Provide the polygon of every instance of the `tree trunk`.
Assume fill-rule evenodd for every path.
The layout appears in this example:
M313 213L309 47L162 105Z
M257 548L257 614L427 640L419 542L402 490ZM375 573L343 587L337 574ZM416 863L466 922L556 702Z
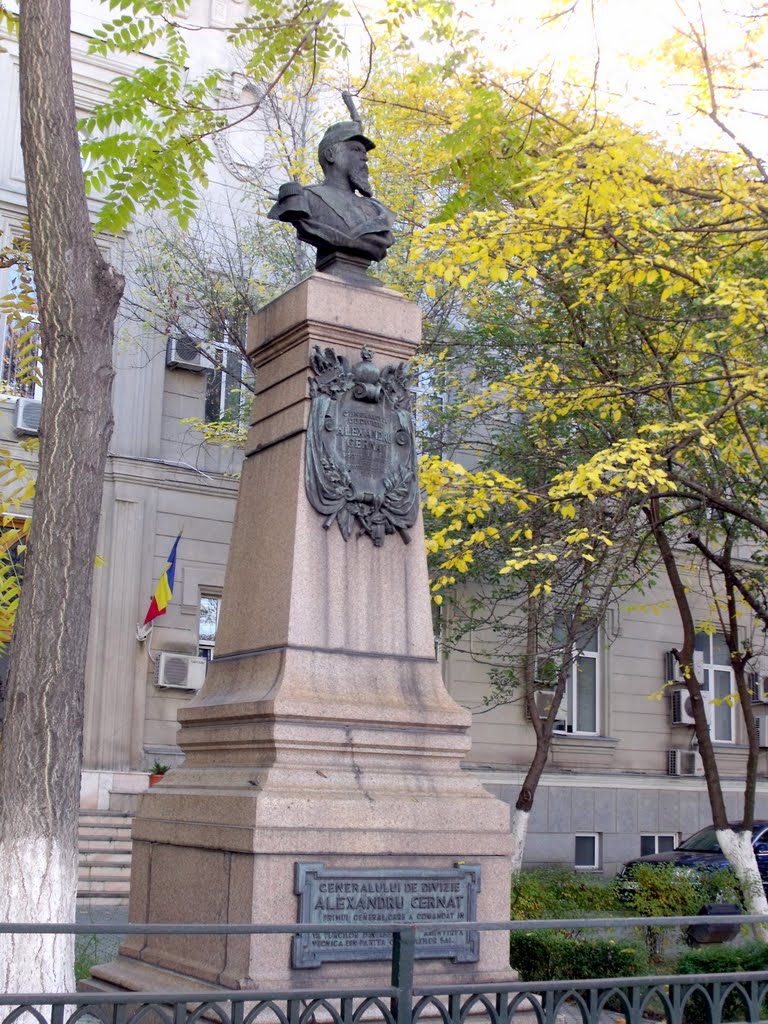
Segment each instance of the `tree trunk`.
M15 626L0 766L0 862L4 881L0 893L0 919L19 922L74 922L77 878L77 833L82 745L83 695L93 570L107 448L112 428L111 400L113 327L124 281L99 254L88 217L80 158L71 70L69 6L67 0L22 0L20 11L20 88L22 137L34 271L38 298L43 370L43 394L37 489L24 583ZM73 937L0 936L0 985L3 991L63 991L73 987Z
M530 811L516 807L512 814L510 827L512 842L511 868L513 877L521 872L530 818Z
M752 843L751 827L737 833L729 827L716 759L703 706L703 699L699 683L693 671L693 654L695 635L695 626L688 600L687 591L680 575L674 553L658 517L658 502L653 498L648 513L648 519L664 564L682 621L684 642L679 663L687 673L686 683L693 705L696 734L702 759L714 826L719 844L740 884L747 909L752 914L768 914L768 906ZM745 782L745 819L750 825L753 819L757 740L752 720L750 769ZM755 928L756 935L768 942L768 927L760 925ZM742 682L740 695L743 701L747 696L742 664L738 669ZM730 625L734 629L735 618Z
M685 675L685 682L690 696L695 725L695 731L702 763L714 825L716 829L728 829L728 821L718 767L711 737L700 684L693 669L693 656L695 645L696 629L688 597L688 589L682 580L675 555L660 518L658 498L652 498L645 511L656 544L663 562L681 620L683 636L683 643L678 660Z
M748 914L768 916L768 902L752 844L752 829L737 832L731 829L720 829L716 831L717 840L741 886ZM756 937L764 941L768 941L768 925L760 924L752 926Z
M531 812L538 784L545 768L549 753L555 721L565 690L565 671L561 663L553 698L546 719L541 720L535 697L535 670L538 646L538 625L540 602L530 598L527 611L524 693L523 698L528 717L535 733L535 751L519 793L511 820L512 851L511 868L513 876L521 872Z
M527 616L524 691L523 700L535 734L535 750L519 792L511 820L512 848L511 867L513 875L521 872L530 818L538 786L546 766L552 742L555 725L567 688L567 677L572 666L575 637L575 626L588 605L590 591L589 580L582 582L580 598L566 636L565 651L558 666L557 677L546 718L541 719L535 696L535 669L538 647L538 633L540 610L540 602L533 599L529 600Z
M526 693L525 698L530 718L534 726L536 745L534 754L519 792L511 820L512 846L512 871L513 875L521 871L530 817L538 785L545 769L551 746L555 721L565 692L565 678L563 665L561 667L557 684L554 691L550 709L545 720L538 719L538 709L532 691Z

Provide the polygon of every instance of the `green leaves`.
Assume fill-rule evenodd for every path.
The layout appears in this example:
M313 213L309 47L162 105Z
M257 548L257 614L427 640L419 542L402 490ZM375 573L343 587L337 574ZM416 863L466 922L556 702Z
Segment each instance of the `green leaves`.
M187 34L193 27L177 19L187 6L185 0L153 0L148 4L131 0L110 0L110 8L119 15L106 25L95 30L91 50L100 56L142 54L137 70L114 80L109 97L81 121L80 128L86 139L81 149L92 165L86 176L88 192L101 199L96 227L116 234L125 230L139 210L163 209L186 228L197 207L197 191L208 184L208 165L213 159L212 138L229 127L228 114L220 108L220 87L225 73L217 69L189 81ZM323 62L346 53L343 35L333 20L344 16L344 8L334 0L295 0L285 3L274 0L254 0L246 16L228 33L228 42L242 52L245 74L262 86L262 98L280 82L293 79L309 62L315 72Z
M82 147L84 155L91 158L92 168L86 175L88 192L105 197L97 219L97 229L119 233L126 228L140 206L147 210L163 207L185 227L196 208L195 185L204 186L207 182L206 165L213 155L208 141L214 133L226 127L226 115L210 105L221 76L215 72L190 85L186 85L182 67L169 61L158 61L153 66L141 68L131 77L124 76L115 81L109 99L80 122L86 140Z
M123 232L139 209L163 209L186 227L196 207L195 193L207 184L207 167L212 158L211 141L217 133L226 131L230 120L221 105L220 89L224 75L218 70L190 80L189 33L199 29L187 15L188 0L107 0L115 18L95 31L91 51L103 57L124 55L139 65L134 72L115 79L110 96L80 123L87 140L82 151L92 159L87 178L89 192L103 201L97 218L97 230ZM240 70L260 92L251 109L237 116L250 116L279 83L290 83L302 76L312 84L325 66L347 56L346 29L353 10L339 0L249 0L245 15L226 35L228 45L237 51ZM381 22L394 37L408 30L441 40L458 38L452 0L388 0Z
M229 35L230 43L244 52L246 58L245 73L255 81L271 89L278 80L290 82L308 63L315 72L333 56L341 57L347 52L342 31L334 22L348 15L343 5L333 0L295 0L283 3L278 0L259 0Z

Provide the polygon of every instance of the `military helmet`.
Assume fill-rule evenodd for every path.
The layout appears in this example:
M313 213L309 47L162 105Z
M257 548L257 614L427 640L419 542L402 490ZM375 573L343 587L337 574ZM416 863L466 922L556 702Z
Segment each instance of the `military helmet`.
M361 142L365 147L369 151L375 148L375 144L363 134L360 122L351 120L334 123L327 128L318 146L318 160L320 161L325 148L340 142L356 140Z

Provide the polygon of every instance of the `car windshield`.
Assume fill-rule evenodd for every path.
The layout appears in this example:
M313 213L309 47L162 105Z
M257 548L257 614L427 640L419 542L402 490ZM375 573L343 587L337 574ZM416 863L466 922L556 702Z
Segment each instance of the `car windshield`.
M679 850L695 852L720 853L722 852L716 837L716 830L711 827L701 830L683 842L678 848Z
M717 840L715 828L710 826L701 830L680 844L678 850L693 852L722 853L720 846ZM768 839L768 835L764 832L765 828L765 822L752 826L753 842L759 837L763 840Z

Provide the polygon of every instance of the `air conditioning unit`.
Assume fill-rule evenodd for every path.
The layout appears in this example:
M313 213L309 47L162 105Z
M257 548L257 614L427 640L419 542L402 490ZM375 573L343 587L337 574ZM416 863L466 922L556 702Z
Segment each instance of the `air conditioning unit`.
M686 689L678 688L673 691L671 695L671 725L678 725L693 726L695 723L691 703L691 698Z
M209 364L200 350L200 342L190 335L182 334L168 338L166 356L166 366L170 368L180 368L200 373L205 370Z
M673 651L670 650L664 653L665 665L665 682L680 683L685 683L685 679L680 665ZM704 677L704 660L702 652L698 651L694 651L693 658L693 666L694 672L702 690L708 689L708 681Z
M14 430L17 435L37 436L39 432L42 405L41 401L27 398L19 398L16 403L14 418Z
M155 685L161 688L171 688L197 691L201 689L205 681L208 662L206 658L166 652L161 652L157 661Z
M702 761L699 753L691 750L673 749L668 751L668 774L672 776L700 776L704 774Z
M761 748L768 748L768 719L761 716L754 719L758 730L758 746Z
M684 681L680 665L673 651L669 650L664 653L665 672L665 682L680 683Z

